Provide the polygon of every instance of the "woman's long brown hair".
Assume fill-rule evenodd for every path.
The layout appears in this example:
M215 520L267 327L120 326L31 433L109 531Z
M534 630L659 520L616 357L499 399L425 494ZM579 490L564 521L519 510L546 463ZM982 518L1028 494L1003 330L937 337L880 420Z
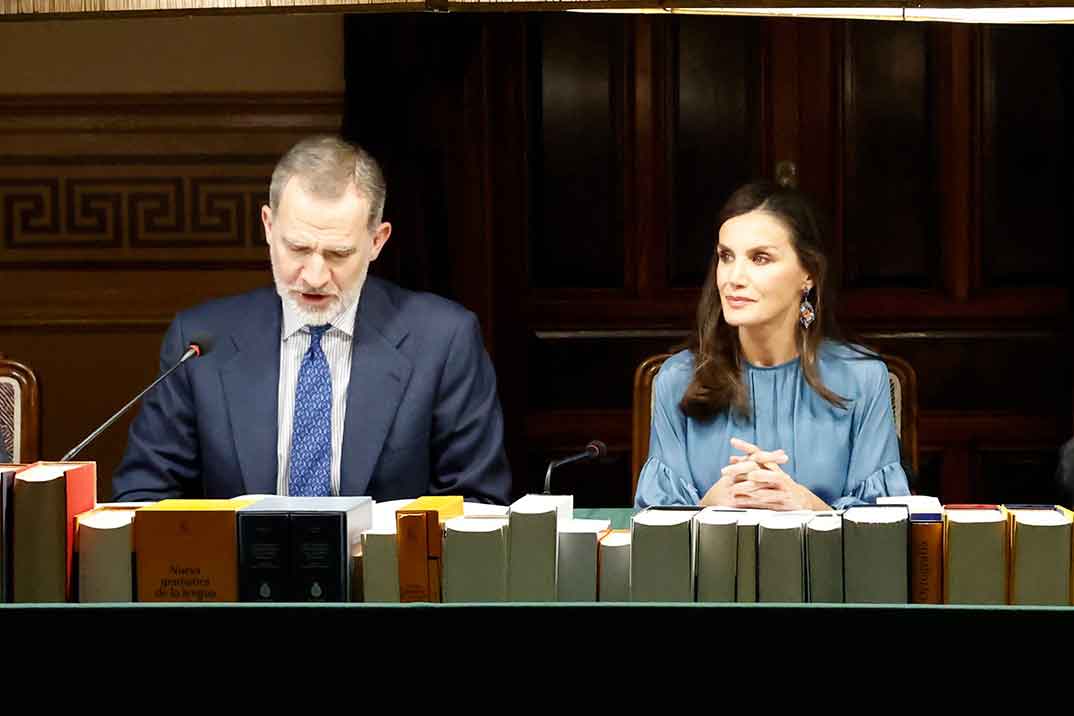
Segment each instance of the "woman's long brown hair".
M832 293L828 280L828 264L817 214L811 203L801 192L766 181L759 181L742 186L727 201L720 214L719 227L732 218L757 210L763 210L782 222L791 234L791 244L801 264L814 282L808 295L815 312L815 320L807 330L796 322L796 339L805 380L821 396L830 403L841 408L846 408L846 400L826 387L820 379L816 355L824 339L843 340L834 319ZM750 416L749 396L743 378L742 351L737 329L729 325L723 317L720 293L716 277L719 255L715 251L697 309L696 330L687 345L694 356L693 377L680 403L682 411L692 418L706 420L730 408L744 416Z

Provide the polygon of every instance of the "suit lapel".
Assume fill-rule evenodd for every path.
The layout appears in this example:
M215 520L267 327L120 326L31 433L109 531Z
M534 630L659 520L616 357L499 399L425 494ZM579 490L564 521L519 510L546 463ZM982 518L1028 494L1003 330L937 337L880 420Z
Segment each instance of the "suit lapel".
M356 317L355 338L352 345L352 360L343 439L341 469L341 494L360 495L366 493L375 467L412 374L412 363L397 348L408 332L399 322L397 310L378 281L370 276L363 288Z
M277 490L277 458L280 343L282 313L280 300L276 294L265 291L251 315L243 317L243 328L231 336L236 353L220 370L233 435L245 489L248 494L275 494Z

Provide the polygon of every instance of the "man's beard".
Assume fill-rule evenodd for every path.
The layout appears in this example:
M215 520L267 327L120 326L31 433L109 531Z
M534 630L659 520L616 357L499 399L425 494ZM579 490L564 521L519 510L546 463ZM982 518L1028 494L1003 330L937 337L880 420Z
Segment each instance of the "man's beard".
M322 325L327 324L346 311L358 298L367 276L368 265L363 268L352 288L343 290L342 294L336 295L320 309L312 309L301 303L295 292L313 294L319 293L300 281L293 285L287 285L282 282L274 268L273 273L277 292L281 299L294 311L302 325Z

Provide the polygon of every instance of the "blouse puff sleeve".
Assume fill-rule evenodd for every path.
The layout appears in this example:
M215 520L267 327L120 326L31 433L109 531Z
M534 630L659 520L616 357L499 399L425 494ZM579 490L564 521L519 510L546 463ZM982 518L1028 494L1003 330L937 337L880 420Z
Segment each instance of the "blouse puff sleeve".
M864 393L860 399L860 413L854 417L858 424L853 434L845 494L831 505L834 510L858 505L875 503L877 496L910 495L908 481L900 461L899 448L890 400L890 386L886 367L881 361L870 361L870 369Z
M683 366L666 363L654 379L651 427L648 457L640 473L634 507L642 508L654 505L697 505L701 498L691 478L686 455L686 417L678 407L682 393L677 374L684 370Z

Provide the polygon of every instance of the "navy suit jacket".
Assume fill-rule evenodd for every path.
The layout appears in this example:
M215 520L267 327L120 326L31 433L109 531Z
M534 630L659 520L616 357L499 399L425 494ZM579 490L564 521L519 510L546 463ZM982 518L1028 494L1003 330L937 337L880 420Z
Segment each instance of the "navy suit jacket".
M485 350L476 316L462 307L435 295L411 292L370 275L362 290L357 313L341 457L341 494L368 495L379 501L433 494L461 494L470 499L506 504L510 496L511 478L503 447L503 423L494 370ZM278 393L282 304L274 289L266 288L200 305L176 316L163 341L160 364L162 371L175 363L195 336L209 335L215 344L210 352L183 365L148 395L131 427L126 453L113 479L114 500L152 500L174 497L226 498L242 494L274 494L277 489Z

